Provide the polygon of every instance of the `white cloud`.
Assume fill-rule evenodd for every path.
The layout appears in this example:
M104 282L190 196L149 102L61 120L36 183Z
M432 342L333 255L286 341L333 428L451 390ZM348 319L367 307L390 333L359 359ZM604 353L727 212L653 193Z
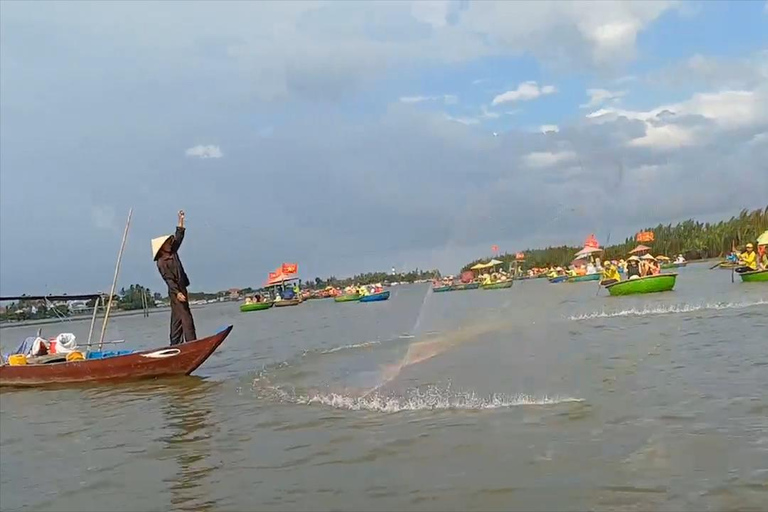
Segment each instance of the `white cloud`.
M419 103L433 101L441 101L447 105L458 104L458 97L455 95L448 94L444 95L420 96L404 96L399 98L400 103Z
M619 99L626 95L626 91L612 91L605 89L595 88L593 89L587 89L586 93L591 98L587 103L580 105L580 108L595 108L606 103L617 103Z
M529 101L544 95L552 94L556 92L555 86L547 85L539 87L536 81L528 81L520 84L515 90L511 90L498 95L493 99L492 104L496 105L508 102L521 101Z
M560 128L556 125L542 125L540 128L541 133L558 133Z
M627 142L631 146L641 146L666 149L697 144L714 136L716 130L725 131L755 126L768 121L768 89L763 88L754 91L734 90L726 90L714 93L697 93L688 100L676 104L664 105L648 111L637 111L607 108L600 109L587 115L587 118L599 123L610 121L623 117L644 122L646 126L645 135ZM687 126L676 124L676 120L689 116L700 117L712 123L713 126Z
M556 152L533 152L528 154L523 157L523 161L528 167L539 168L549 167L557 164L574 160L577 156L575 152L571 151L558 151Z
M187 149L184 154L188 157L195 157L203 159L214 158L220 158L224 156L219 146L213 145L199 145Z

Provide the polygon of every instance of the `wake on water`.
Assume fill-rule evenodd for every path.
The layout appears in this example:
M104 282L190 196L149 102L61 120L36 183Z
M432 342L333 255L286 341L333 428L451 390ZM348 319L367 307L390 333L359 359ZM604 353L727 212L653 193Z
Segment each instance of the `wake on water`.
M648 307L640 309L632 308L624 310L609 312L603 310L595 312L569 316L567 319L573 321L581 321L602 318L629 317L655 315L678 314L682 314L705 310L714 310L741 309L768 304L768 300L759 300L754 302L734 303L728 302L693 304L677 304L665 306Z

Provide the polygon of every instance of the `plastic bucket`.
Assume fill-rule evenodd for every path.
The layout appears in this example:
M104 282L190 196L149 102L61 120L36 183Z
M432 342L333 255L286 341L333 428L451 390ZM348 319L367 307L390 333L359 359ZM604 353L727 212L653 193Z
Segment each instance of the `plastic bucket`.
M9 365L15 366L20 365L26 365L27 363L27 357L23 354L13 354L8 357L8 361Z

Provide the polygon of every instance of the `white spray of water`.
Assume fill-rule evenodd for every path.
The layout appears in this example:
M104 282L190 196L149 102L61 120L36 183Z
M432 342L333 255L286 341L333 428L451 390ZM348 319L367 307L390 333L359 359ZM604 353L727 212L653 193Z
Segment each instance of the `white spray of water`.
M301 405L318 405L346 410L391 413L406 411L435 410L488 410L521 406L545 406L558 404L583 402L583 399L557 396L535 396L523 394L512 395L496 394L481 396L473 392L453 392L449 388L430 387L411 390L404 396L387 396L377 393L365 396L352 396L334 393L320 393L301 395L295 395L284 391L280 392L280 400Z
M655 315L676 314L681 314L694 312L704 310L714 310L741 309L768 304L768 300L759 300L754 302L734 303L727 302L719 303L687 304L678 304L665 306L649 307L638 309L634 308L610 312L605 311L601 311L570 316L566 319L573 321L579 321L603 318L625 317Z

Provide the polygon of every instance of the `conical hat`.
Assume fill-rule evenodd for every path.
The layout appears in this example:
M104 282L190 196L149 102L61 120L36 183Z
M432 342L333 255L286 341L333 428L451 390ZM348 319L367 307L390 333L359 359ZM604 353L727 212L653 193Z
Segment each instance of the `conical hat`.
M153 260L156 260L159 251L165 242L173 236L171 235L164 235L159 237L158 237L151 240L151 244L152 250Z

